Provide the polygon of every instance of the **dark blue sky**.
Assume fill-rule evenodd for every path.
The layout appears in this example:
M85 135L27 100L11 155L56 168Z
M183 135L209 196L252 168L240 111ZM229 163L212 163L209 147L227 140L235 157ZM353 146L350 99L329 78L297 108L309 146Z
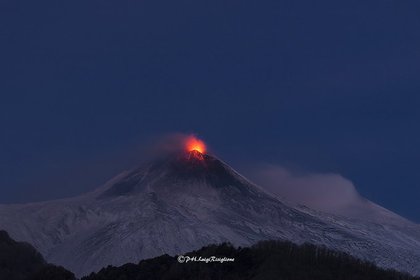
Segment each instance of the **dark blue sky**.
M108 0L36 1L2 0L0 4L0 202L5 203L49 199L74 195L94 188L119 171L135 163L141 155L139 147L151 136L169 132L195 132L209 143L217 153L227 161L239 165L244 162L266 162L291 165L315 172L337 172L353 181L359 192L368 198L420 223L420 147L419 114L420 98L420 1L295 1L265 0L261 1L133 0L112 1Z

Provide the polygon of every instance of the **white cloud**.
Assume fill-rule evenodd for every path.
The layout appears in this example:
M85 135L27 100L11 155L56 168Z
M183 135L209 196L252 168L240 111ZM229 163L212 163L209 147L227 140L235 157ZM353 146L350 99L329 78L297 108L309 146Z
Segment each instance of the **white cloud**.
M252 176L255 182L272 193L276 195L296 203L302 204L315 209L325 211L335 210L339 208L345 207L360 200L360 198L353 183L340 175L331 173L323 174L305 174L293 173L285 168L280 166L271 165L267 165L257 169Z
M264 189L283 200L289 202L306 206L313 209L337 215L347 216L353 218L374 220L379 222L385 219L395 219L400 220L401 218L394 213L375 204L359 195L355 187L351 181L338 174L332 173L299 173L293 172L281 166L273 165L264 165L252 170L250 176L252 180Z

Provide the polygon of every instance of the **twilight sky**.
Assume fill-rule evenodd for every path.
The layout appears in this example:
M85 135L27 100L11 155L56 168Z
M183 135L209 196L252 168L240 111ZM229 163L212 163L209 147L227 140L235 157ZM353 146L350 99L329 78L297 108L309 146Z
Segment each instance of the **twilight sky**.
M320 173L337 173L351 181L362 195L404 216L420 222L420 129L420 1L380 0L341 1L223 0L206 1L194 0L105 0L39 1L1 0L0 8L0 203L25 202L72 196L95 188L120 171L139 161L143 145L159 135L171 132L196 133L210 145L215 153L234 166L252 163L267 163Z

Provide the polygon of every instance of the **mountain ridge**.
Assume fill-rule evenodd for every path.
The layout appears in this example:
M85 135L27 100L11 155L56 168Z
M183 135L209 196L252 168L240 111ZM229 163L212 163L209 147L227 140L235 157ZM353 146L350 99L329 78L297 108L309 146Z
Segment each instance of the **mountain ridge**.
M55 266L47 263L39 252L37 252L35 248L28 243L24 242L17 242L11 238L6 231L0 230L0 279L5 280L50 280L75 280L73 273L65 270L64 268Z
M330 250L324 247L307 244L297 245L287 241L270 241L261 241L251 247L236 247L228 243L209 245L194 251L177 256L162 255L156 258L143 260L138 263L128 263L119 267L109 266L80 280L90 280L139 279L159 280L164 279L219 279L236 280L279 279L302 280L306 279L327 280L356 280L416 280L420 278L401 273L394 270L386 270L378 268L371 263L356 259L345 253ZM216 259L227 258L231 261L220 263ZM200 258L205 261L193 261Z
M164 254L175 254L197 249L208 244L228 242L241 246L251 245L261 240L272 239L289 240L299 244L308 242L347 252L359 258L369 260L383 267L397 269L414 274L420 274L420 233L415 226L404 221L395 225L385 225L357 221L325 214L300 207L292 207L265 192L216 157L194 153L181 153L162 160L153 161L117 176L102 187L90 193L69 199L33 204L8 206L0 205L0 227L8 230L15 239L29 241L51 262L62 265L80 276L96 271L109 264L118 265Z

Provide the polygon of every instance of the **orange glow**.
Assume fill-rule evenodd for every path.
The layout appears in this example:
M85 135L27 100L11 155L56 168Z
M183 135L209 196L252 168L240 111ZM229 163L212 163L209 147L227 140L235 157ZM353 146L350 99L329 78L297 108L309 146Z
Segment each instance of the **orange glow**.
M206 150L206 146L204 142L194 136L191 136L187 138L186 143L186 147L187 151L191 152L192 151L197 151L200 153L204 154Z

